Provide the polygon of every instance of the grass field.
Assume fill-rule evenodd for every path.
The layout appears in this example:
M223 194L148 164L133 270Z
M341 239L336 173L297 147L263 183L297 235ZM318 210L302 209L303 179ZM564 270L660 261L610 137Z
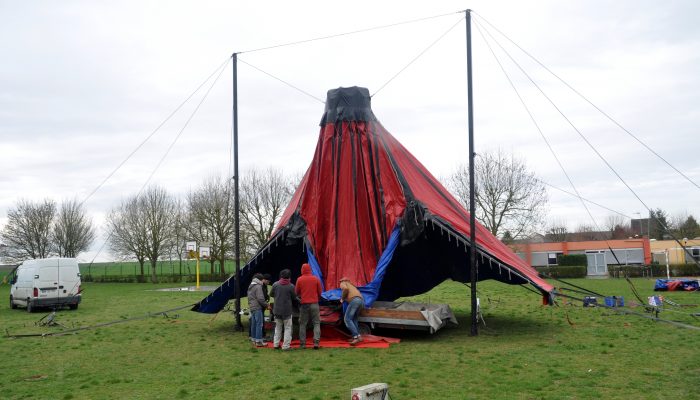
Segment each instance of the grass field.
M59 337L13 339L0 338L0 357L4 362L0 382L0 399L349 399L349 389L374 382L388 382L392 399L641 399L700 398L700 332L630 315L621 315L602 308L584 308L579 305L541 306L539 297L521 288L490 281L478 284L486 323L478 337L470 337L468 288L455 282L447 282L413 301L450 303L460 322L458 327L446 328L433 335L414 332L380 331L403 340L389 349L329 349L282 352L251 348L247 334L232 332L232 314L205 315L183 310L171 314L172 318L154 317ZM56 320L71 328L139 316L200 301L204 293L154 291L169 284L84 284L84 300L77 311L60 311ZM0 326L11 334L60 331L59 327L34 327L34 323L47 313L29 314L22 310L10 310L7 304L0 306ZM632 294L625 280L572 280L577 284L605 294L623 295L629 305ZM698 307L663 312L660 316L700 326L688 313L700 311ZM680 304L700 304L700 293L674 292L666 296ZM652 295L653 279L634 279L635 284L643 296ZM0 286L2 298L9 298L9 285Z

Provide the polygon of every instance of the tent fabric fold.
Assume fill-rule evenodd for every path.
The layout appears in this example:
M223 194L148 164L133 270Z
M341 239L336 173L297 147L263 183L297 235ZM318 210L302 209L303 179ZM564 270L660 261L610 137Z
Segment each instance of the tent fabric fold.
M284 268L291 268L294 279L299 276L301 263L311 263L314 274L321 279L326 300L338 298L339 279L346 276L371 300L391 301L401 297L424 293L447 279L469 282L470 268L468 256L470 231L469 214L461 205L426 168L381 125L371 110L369 92L366 88L352 87L330 90L313 159L268 243L241 269L241 294L255 272L277 273ZM554 288L538 276L537 272L481 225L477 223L477 271L479 280L492 279L511 284L531 284L548 299ZM221 310L234 293L235 278L231 277L218 288L194 307L195 311L213 313Z

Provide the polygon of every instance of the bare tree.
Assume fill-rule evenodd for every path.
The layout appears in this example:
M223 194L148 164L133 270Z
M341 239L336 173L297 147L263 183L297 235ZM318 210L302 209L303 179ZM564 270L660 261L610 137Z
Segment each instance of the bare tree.
M170 246L169 252L171 256L175 256L179 261L179 265L180 271L182 271L182 267L184 248L184 242L188 239L187 224L187 215L184 204L180 199L175 199L175 210L173 230L173 237Z
M213 266L215 261L219 260L221 273L225 275L225 258L231 247L232 239L234 235L234 205L232 188L229 182L219 177L212 177L204 182L200 187L188 194L188 209L191 222L189 230L191 235L199 242L209 242L211 246L211 256L210 260L211 272L214 273Z
M107 219L110 247L114 253L124 258L136 258L141 268L141 276L144 277L144 265L146 260L150 260L151 268L151 282L157 283L156 267L158 259L166 254L173 240L174 223L176 212L176 204L174 198L163 189L156 186L151 186L140 195L132 197L110 212Z
M53 228L52 236L55 249L59 256L64 257L75 257L80 253L87 250L92 243L95 237L95 231L91 219L87 216L83 207L76 199L62 203L58 212Z
M146 243L146 256L149 260L151 264L151 279L153 283L157 283L156 267L158 259L165 255L175 236L174 231L176 211L176 203L174 198L165 189L155 186L151 186L139 197L138 202L142 217L145 223L147 240Z
M4 257L10 260L17 261L28 259L45 258L52 254L51 226L56 212L56 203L52 200L46 199L42 202L34 203L27 200L19 200L15 208L9 210L7 216L8 221L0 235L6 247Z
M294 187L299 182L294 182L284 176L281 170L271 168L261 172L255 169L250 170L242 179L241 188L241 221L250 236L249 245L253 247L254 251L263 246L269 239L291 197Z
M594 240L598 240L601 238L599 234L592 225L587 224L583 223L578 225L575 231L576 240L581 241Z
M108 236L108 242L111 250L118 258L125 259L136 259L139 264L141 277L144 277L144 266L146 258L148 237L145 222L142 217L139 209L138 198L135 196L123 202L109 213L106 220Z
M613 214L606 217L604 223L605 229L609 231L612 239L623 239L631 236L631 228L628 222L627 218L620 215Z
M564 242L568 240L569 233L566 222L562 220L552 220L548 225L546 229L546 236L545 234L546 241L555 242Z
M498 237L502 236L504 232L508 231L514 239L526 237L535 232L540 227L545 213L548 199L545 187L535 176L533 172L528 171L523 161L512 155L508 156L500 150L492 153L484 153L477 158L475 165L475 181L476 217L490 232ZM463 165L459 167L448 179L448 186L468 210L469 207L469 180L468 167Z

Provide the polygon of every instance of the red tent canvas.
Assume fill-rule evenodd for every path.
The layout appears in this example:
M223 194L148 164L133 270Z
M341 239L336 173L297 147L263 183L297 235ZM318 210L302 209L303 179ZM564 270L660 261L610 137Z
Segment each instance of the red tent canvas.
M369 92L364 88L353 87L329 90L314 158L270 240L242 269L241 289L245 288L255 272L276 273L287 267L298 275L300 264L308 262L325 287L324 297L329 300L337 299L339 278L349 277L364 293L368 303L424 293L445 280L469 281L470 269L468 254L470 231L468 213L422 164L381 125L371 110ZM477 224L477 268L479 280L494 279L511 284L531 284L548 299L553 287L539 277L535 271L481 225ZM233 295L235 281L233 277L194 307L201 312L218 312Z

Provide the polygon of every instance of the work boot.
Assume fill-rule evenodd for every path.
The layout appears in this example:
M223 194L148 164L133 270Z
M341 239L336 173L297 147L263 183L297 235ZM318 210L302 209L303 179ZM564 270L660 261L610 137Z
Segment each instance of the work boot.
M314 341L314 345L313 348L314 350L318 350L320 347L320 342L318 341Z
M350 345L353 346L354 346L358 344L362 341L362 338L359 336L355 336L357 337L352 337L354 338L350 341Z

